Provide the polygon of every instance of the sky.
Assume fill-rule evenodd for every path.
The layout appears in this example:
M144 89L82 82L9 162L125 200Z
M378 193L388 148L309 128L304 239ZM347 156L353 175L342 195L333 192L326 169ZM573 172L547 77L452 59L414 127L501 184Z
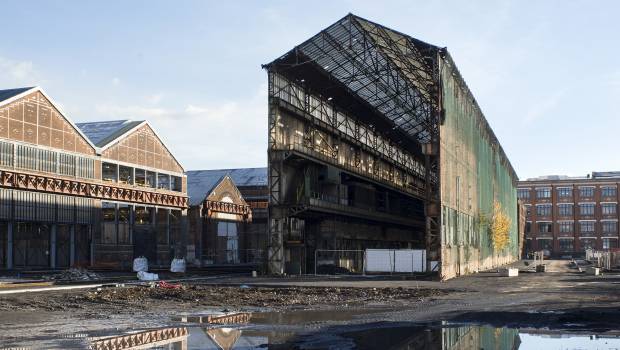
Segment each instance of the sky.
M19 1L3 0L0 4L3 15L0 48L0 88L40 85L74 122L123 119L148 120L187 170L266 166L267 142L267 75L260 65L270 62L350 12L438 46L447 47L521 179L549 174L584 175L592 171L620 170L619 106L620 102L620 22L616 18L620 10L618 1L315 1L52 1Z

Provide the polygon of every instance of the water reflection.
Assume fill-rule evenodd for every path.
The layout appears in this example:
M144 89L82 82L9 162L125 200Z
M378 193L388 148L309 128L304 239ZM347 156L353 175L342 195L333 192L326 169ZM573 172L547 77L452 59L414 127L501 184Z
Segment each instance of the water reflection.
M274 323L264 323L274 315L267 315L256 323L228 325L212 325L201 323L182 322L182 326L121 332L110 330L108 334L96 333L81 333L77 336L42 334L8 344L0 342L0 348L9 347L55 348L72 349L80 348L113 350L118 349L161 349L178 350L211 349L215 350L280 349L298 348L309 349L420 349L443 350L490 350L589 349L620 349L620 330L594 334L587 332L573 332L529 329L497 328L486 326L443 323L427 325L387 322L352 324L348 322L311 327L301 319L297 324L277 318ZM311 320L318 317L312 314ZM294 320L300 315L295 314Z

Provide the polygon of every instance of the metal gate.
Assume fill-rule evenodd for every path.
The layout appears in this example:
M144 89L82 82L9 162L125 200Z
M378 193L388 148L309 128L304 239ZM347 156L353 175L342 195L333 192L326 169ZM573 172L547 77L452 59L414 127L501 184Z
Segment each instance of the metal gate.
M71 225L57 225L56 234L56 268L69 268L71 261Z

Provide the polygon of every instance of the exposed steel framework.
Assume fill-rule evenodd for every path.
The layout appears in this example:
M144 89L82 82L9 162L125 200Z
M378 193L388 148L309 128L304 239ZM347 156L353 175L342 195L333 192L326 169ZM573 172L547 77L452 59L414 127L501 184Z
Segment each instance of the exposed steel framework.
M303 157L311 157L317 162L335 165L341 169L423 201L425 206L425 222L424 227L429 260L439 260L439 132L441 120L441 91L439 62L444 50L351 14L340 20L274 61L264 66L269 73L269 141L270 229L270 272L282 272L283 248L283 218L290 217L304 209L302 203L285 203L282 195L284 184L284 162L300 150L293 147L283 148L278 145L277 131L280 121L279 111L287 109L308 117L310 126L305 126L304 137L310 145L321 144L316 135L330 134L341 139L352 139L351 143L359 147L352 156L352 160L338 161L338 149L305 147ZM359 150L368 152L385 165L381 168L360 166ZM373 134L370 142L360 142L365 132Z

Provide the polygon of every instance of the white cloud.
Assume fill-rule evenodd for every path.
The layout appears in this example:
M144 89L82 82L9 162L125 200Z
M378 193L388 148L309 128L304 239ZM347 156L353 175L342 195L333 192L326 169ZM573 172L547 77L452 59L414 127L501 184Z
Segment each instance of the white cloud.
M32 61L17 61L2 57L0 57L0 72L4 72L0 77L0 83L3 88L9 88L25 86L41 85L41 80L40 75L36 70Z
M225 101L210 103L192 103L164 108L151 106L133 105L124 106L104 104L97 105L95 109L102 119L119 119L148 120L187 170L238 167L266 166L267 136L267 120L266 85L261 85L252 97L243 101Z

